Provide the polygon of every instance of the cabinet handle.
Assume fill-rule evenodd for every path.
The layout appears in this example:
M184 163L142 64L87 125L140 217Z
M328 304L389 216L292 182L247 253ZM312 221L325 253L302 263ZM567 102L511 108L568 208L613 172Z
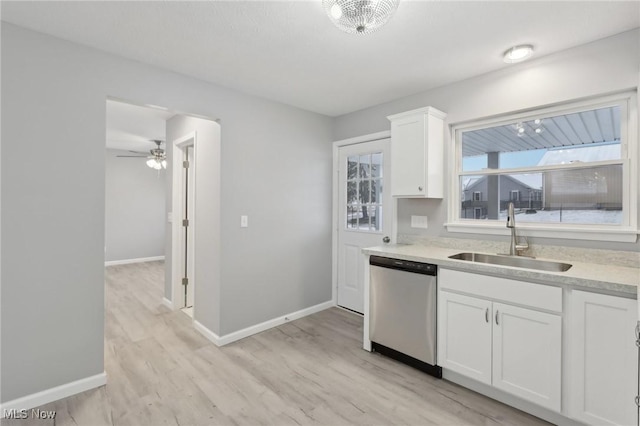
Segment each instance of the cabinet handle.
M418 186L418 190L421 191L423 191L423 187L422 186Z
M489 310L490 309L486 308L485 315L485 320L488 324L489 322Z
M495 319L496 325L499 325L499 312L500 311L496 310Z

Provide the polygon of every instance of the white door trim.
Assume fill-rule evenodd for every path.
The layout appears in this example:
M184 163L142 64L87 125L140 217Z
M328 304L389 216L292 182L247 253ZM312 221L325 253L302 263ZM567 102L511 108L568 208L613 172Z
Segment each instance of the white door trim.
M195 159L196 151L197 132L193 131L173 141L171 148L172 152L172 245L172 280L171 289L172 299L171 301L174 309L180 309L182 306L181 298L183 294L181 280L182 271L181 258L181 252L182 240L181 236L182 228L182 191L184 180L184 175L182 172L182 164L184 153L183 149L189 146L193 147ZM195 219L189 225L192 229L188 252L192 254L189 260L190 262L194 258ZM190 285L195 284L194 277L190 277ZM194 168L194 177L195 175L195 161L189 166ZM195 179L188 184L195 186Z
M391 134L390 130L384 131L333 142L332 153L333 151L332 184L332 201L333 205L332 212L332 301L334 306L337 306L338 267L338 253L339 203L339 181L338 177L339 163L339 150L341 147L390 138ZM397 199L393 197L392 204L391 229L390 239L392 244L396 242L397 230Z

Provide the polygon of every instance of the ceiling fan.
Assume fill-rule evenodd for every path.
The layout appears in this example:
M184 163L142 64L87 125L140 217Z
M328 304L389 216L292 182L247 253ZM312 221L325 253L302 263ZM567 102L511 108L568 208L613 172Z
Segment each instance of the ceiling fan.
M158 170L162 169L166 169L166 154L165 150L161 148L162 140L156 140L149 140L156 144L156 148L154 148L149 151L151 155L147 155L143 152L137 151L129 151L138 154L144 154L146 155L117 155L117 157L128 158L146 158L148 159L146 163L148 167Z

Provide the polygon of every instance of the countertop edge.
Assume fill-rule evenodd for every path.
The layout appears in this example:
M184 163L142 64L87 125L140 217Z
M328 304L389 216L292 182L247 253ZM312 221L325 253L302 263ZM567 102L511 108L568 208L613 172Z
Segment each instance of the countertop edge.
M427 247L411 245L394 245L390 246L367 247L361 250L365 254L421 262L437 264L439 266L467 272L473 272L537 282L541 284L569 286L589 290L601 290L619 293L636 298L639 284L631 284L620 282L588 278L576 274L576 270L584 269L584 265L579 262L572 262L574 271L563 272L559 273L511 267L469 262L461 260L448 259L449 255L459 253L461 249L455 249L435 247ZM612 271L633 269L625 267L608 266ZM638 269L638 275L640 280L640 269ZM416 253L421 251L425 253Z

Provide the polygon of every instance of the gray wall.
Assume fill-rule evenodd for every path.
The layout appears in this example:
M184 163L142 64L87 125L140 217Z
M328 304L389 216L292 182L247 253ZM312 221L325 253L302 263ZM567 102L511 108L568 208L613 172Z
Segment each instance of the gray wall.
M163 256L165 251L165 190L167 173L163 170L159 172L146 166L144 158L120 158L116 155L132 155L131 152L107 149L106 153L105 212L105 260L110 261Z
M105 121L107 96L222 119L222 228L224 304L221 320L222 332L228 332L331 299L331 118L247 95L14 26L3 22L1 43L2 85L1 243L4 248L2 261L1 344L1 384L3 402L103 372L104 301ZM239 215L249 214L250 228L239 229Z
M390 129L390 125L385 116L425 106L432 106L447 113L446 124L450 125L486 117L534 108L623 90L635 89L639 86L640 50L640 30L636 29L619 35L505 68L505 69L338 117L334 121L334 141ZM427 200L407 199L398 201L398 233L461 238L474 238L473 234L459 234L447 232L443 225L447 220L447 200ZM620 243L557 239L531 239L532 244L544 244L635 251L640 251L640 243ZM410 227L410 215L427 215L429 219L429 229L415 229ZM445 133L445 158L450 154L452 145L451 133L448 129ZM505 237L484 235L478 238L502 241ZM445 197L448 189L448 178L445 182ZM449 157L445 159L445 166L449 165Z

